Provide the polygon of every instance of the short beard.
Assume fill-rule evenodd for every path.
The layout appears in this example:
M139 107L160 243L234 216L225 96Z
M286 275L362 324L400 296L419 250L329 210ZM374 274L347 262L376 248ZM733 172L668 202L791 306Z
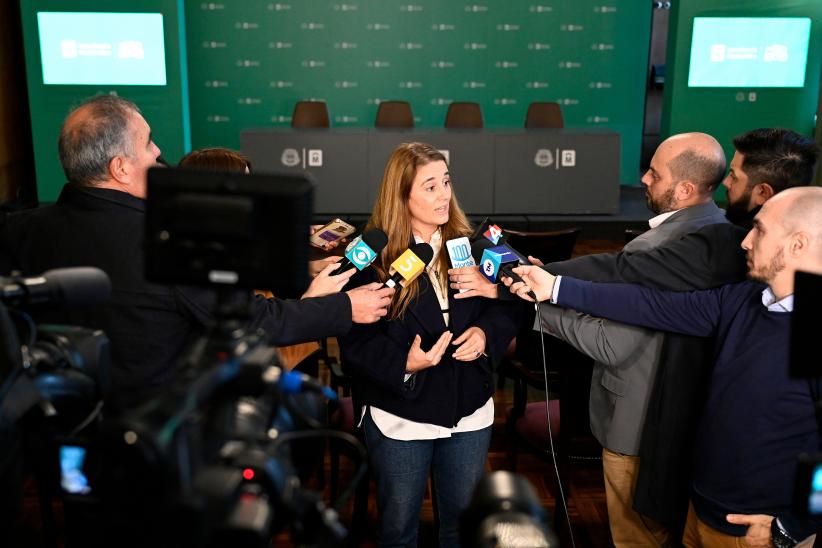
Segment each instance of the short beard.
M776 275L785 268L784 255L784 247L780 247L771 259L768 265L759 272L749 272L748 278L768 284L776 277Z
M661 196L657 199L654 199L646 189L646 202L647 206L653 213L657 215L668 212L673 211L676 203L675 196L675 185L673 185Z
M752 210L748 209L752 192L752 187L748 187L744 195L734 202L729 202L726 208L726 217L728 221L736 225L746 228L752 228L752 222L759 208L755 208Z

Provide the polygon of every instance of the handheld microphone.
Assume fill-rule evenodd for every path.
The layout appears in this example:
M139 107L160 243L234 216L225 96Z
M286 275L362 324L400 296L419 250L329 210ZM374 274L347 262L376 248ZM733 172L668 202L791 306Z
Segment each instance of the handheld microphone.
M340 261L341 266L330 274L331 276L341 274L355 267L361 271L375 261L380 253L387 244L388 240L387 236L384 231L377 229L372 229L365 232L353 240L346 249L345 254L345 258Z
M106 301L111 293L111 283L106 273L100 269L92 267L73 267L67 268L52 269L39 276L31 277L0 277L0 300L6 303L17 305L25 304L60 303L70 306L93 306Z
M425 243L417 243L411 247L402 254L392 263L389 272L393 274L383 285L383 287L394 287L398 284L405 287L417 278L425 269L427 265L433 258L433 250L429 244Z
M498 283L501 275L512 278L514 282L524 282L524 280L517 274L512 269L522 264L521 255L506 245L494 246L491 240L481 239L472 244L472 254L479 263L481 273L493 283ZM533 291L529 291L528 295L535 300L537 300Z
M452 268L460 268L477 265L471 253L471 245L467 236L446 241L446 245L450 261ZM469 290L460 288L458 292L462 293Z
M484 238L492 242L494 245L503 244L507 241L507 236L501 228L497 225L487 216L477 227L471 235L470 240L473 242Z

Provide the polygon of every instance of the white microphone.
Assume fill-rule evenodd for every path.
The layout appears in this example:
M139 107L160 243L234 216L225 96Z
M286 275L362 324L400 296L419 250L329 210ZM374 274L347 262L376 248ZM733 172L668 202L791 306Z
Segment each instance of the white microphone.
M477 265L472 255L470 242L467 236L446 241L446 246L452 268L460 268ZM468 292L468 289L459 288L460 293Z

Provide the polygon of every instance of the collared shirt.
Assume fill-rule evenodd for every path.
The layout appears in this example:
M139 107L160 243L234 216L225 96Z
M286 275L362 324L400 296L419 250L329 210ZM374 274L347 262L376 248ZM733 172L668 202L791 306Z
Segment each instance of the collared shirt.
M450 437L454 434L479 430L492 425L494 418L494 407L493 398L489 398L485 404L470 415L462 418L455 427L448 428L433 424L411 421L370 405L370 411L372 419L382 434L392 439L403 441L437 439ZM442 246L442 237L440 229L432 234L429 243L434 251L431 263L427 266L426 270L441 308L445 324L449 326L448 295L447 287L442 287L438 274L439 264L437 260ZM415 243L421 243L425 241L414 233ZM406 374L405 381L412 375Z
M648 220L648 223L651 229L653 229L657 227L674 214L680 210L675 210L660 214Z
M762 304L767 307L768 311L773 312L785 312L789 313L793 311L794 303L794 295L792 294L787 296L782 299L777 301L775 296L770 287L766 287L762 293Z

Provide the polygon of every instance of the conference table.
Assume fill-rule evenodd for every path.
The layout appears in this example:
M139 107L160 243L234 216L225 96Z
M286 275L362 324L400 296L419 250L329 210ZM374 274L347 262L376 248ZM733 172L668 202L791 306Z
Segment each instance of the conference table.
M373 129L369 128L311 129L268 128L246 130L241 133L241 149L249 158L255 172L308 172L317 184L314 209L318 214L364 214L370 212L378 190L386 162L392 150L400 143L418 141L430 143L446 155L455 191L462 207L468 214L613 214L618 212L620 181L620 145L618 133L609 131L538 129L517 130Z

